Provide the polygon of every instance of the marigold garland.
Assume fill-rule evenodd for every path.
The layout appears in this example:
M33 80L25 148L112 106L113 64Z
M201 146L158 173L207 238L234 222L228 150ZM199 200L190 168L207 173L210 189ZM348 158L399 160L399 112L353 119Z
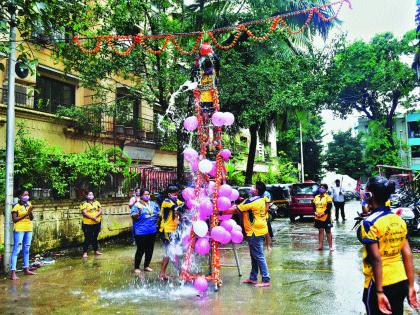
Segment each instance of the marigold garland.
M96 40L95 48L89 49L82 46L81 39L78 35L74 36L73 41L84 54L95 54L99 52L105 41L108 47L115 53L122 56L128 56L137 45L141 45L148 53L159 55L165 50L170 42L181 55L191 55L195 53L204 35L208 35L217 48L223 50L228 50L233 48L237 43L240 36L244 32L252 39L256 41L264 41L268 40L271 34L280 26L284 28L290 35L295 35L303 32L309 25L315 14L324 22L329 22L336 19L342 8L345 2L351 8L350 0L342 0L319 6L296 11L267 18L248 22L233 26L216 29L203 32L177 33L172 34L146 35L139 34L135 36L119 35L99 35L92 38ZM309 14L304 24L296 30L293 31L285 19L302 14ZM249 26L266 23L272 21L270 28L263 36L256 36L249 28ZM231 43L227 45L221 45L214 35L217 33L225 33L235 31L235 35ZM179 37L195 37L195 42L191 50L187 50L183 49L176 38ZM146 40L150 40L160 39L164 39L163 45L158 49L154 49L147 44ZM131 42L125 51L120 50L113 42L122 40ZM326 17L322 10L335 6L340 5L334 15L330 17Z

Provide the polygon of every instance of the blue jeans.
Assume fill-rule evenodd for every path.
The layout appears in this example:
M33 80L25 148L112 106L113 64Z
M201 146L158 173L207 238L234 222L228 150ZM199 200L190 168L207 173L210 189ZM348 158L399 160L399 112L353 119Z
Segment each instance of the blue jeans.
M264 244L265 236L255 236L254 234L250 237L248 237L248 242L250 251L252 267L250 275L250 279L257 282L258 274L259 269L262 276L262 282L270 282L270 278L266 261L264 254L264 250L263 246Z
M11 258L11 264L10 262L11 267L11 271L16 271L16 268L18 256L23 246L23 268L29 268L29 251L31 243L32 237L32 232L20 232L14 231L14 244L12 253Z

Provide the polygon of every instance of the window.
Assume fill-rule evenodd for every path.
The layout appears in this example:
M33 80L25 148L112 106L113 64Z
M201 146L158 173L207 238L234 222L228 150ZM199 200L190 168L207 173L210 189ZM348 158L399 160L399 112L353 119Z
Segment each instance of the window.
M41 76L37 78L36 84L36 88L34 109L50 113L56 113L58 106L75 106L75 86L71 84L65 83L45 76Z
M417 146L412 146L411 148L411 152L412 158L420 158L420 145L415 145Z
M420 138L420 125L419 121L413 121L408 123L408 137L411 138Z

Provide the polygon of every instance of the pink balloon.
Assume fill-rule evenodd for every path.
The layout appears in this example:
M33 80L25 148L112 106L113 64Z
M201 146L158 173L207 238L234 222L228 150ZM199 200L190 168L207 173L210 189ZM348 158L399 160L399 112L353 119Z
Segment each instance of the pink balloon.
M212 122L214 126L222 127L225 123L225 117L224 113L220 112L215 112L212 116Z
M221 221L228 220L232 218L232 214L224 214L226 215L222 215L218 216L219 220Z
M209 171L209 175L215 177L216 175L216 162L212 162L212 168L210 172Z
M205 277L203 276L198 276L194 281L194 286L197 291L201 292L201 293L206 291L208 287L208 283Z
M195 161L193 160L198 160L198 152L195 150L191 148L186 148L183 152L185 160L189 161L190 162Z
M200 213L204 213L207 216L211 215L213 212L213 204L209 199L205 199L199 203L199 209Z
M242 227L241 226L236 224L235 226L234 224L233 230L239 231L242 232Z
M229 149L225 149L221 151L220 154L224 161L228 161L231 156L231 151Z
M182 191L182 195L185 201L186 200L187 200L195 198L195 193L194 188L188 187L186 188Z
M235 120L235 118L233 114L229 112L225 112L224 114L223 112L224 118L224 125L229 126L233 124Z
M193 172L197 172L198 170L198 160L192 160L194 161L190 161L190 165L191 169Z
M221 242L223 235L226 231L222 226L215 226L211 231L211 235L212 239L217 240L215 241Z
M220 242L220 243L224 244L228 244L231 240L231 234L227 231L226 231L222 234L222 238Z
M231 192L230 199L231 201L235 201L239 198L239 194L238 190L234 189L232 189L232 194Z
M242 232L235 229L231 232L231 236L232 242L238 244L242 242L244 237L243 236Z
M198 239L195 244L195 251L200 255L205 255L209 253L210 249L210 244L207 238L205 238L201 237L203 238L198 238Z
M231 186L227 184L223 184L219 189L219 196L221 196L226 197L230 199L230 197L232 193L232 188Z
M222 221L220 225L226 229L226 231L230 232L234 229L233 228L236 224L236 223L233 219L230 219Z
M231 205L231 202L229 198L222 196L217 199L217 206L219 210L223 211L229 209Z
M197 202L194 200L188 199L187 201L186 199L186 204L188 209L193 209L191 208L197 207Z
M184 122L184 127L187 131L191 131L195 130L198 126L198 121L197 117L193 116L189 116L191 117L187 117Z

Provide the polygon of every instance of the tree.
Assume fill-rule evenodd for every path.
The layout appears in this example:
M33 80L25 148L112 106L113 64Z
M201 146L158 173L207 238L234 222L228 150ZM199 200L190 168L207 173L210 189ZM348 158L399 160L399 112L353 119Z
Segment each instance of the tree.
M400 41L390 33L378 34L368 43L361 41L357 41L349 45L340 46L329 62L324 63L327 65L325 72L328 77L326 81L329 92L329 96L326 101L326 107L344 118L355 110L359 112L370 120L384 122L384 127L388 129L387 137L390 144L394 147L393 135L393 119L398 108L409 109L413 107L415 97L412 92L419 84L410 66L401 61L401 57L414 52L415 47L408 44L415 38L415 32L408 32Z
M400 141L395 135L390 135L389 130L384 128L383 127L383 122L379 121L371 121L369 124L369 131L362 135L363 145L364 149L363 154L363 163L367 169L367 173L375 173L376 171L375 166L380 165L402 166L402 162L399 153L398 147L394 145ZM392 143L388 140L390 138L394 139Z
M366 175L366 167L362 161L363 155L363 148L361 136L352 136L352 129L342 132L334 133L332 142L328 143L328 149L325 158L326 166L326 170L335 172L339 174L345 174L355 178L359 178L362 176Z
M290 160L296 164L301 162L300 151L300 145L299 122L302 124L303 136L303 150L305 179L308 179L317 181L322 178L322 160L323 158L322 153L323 147L322 143L323 133L323 119L316 113L306 113L308 114L290 115L285 115L283 120L279 127L277 139L277 144L278 148L286 153Z

